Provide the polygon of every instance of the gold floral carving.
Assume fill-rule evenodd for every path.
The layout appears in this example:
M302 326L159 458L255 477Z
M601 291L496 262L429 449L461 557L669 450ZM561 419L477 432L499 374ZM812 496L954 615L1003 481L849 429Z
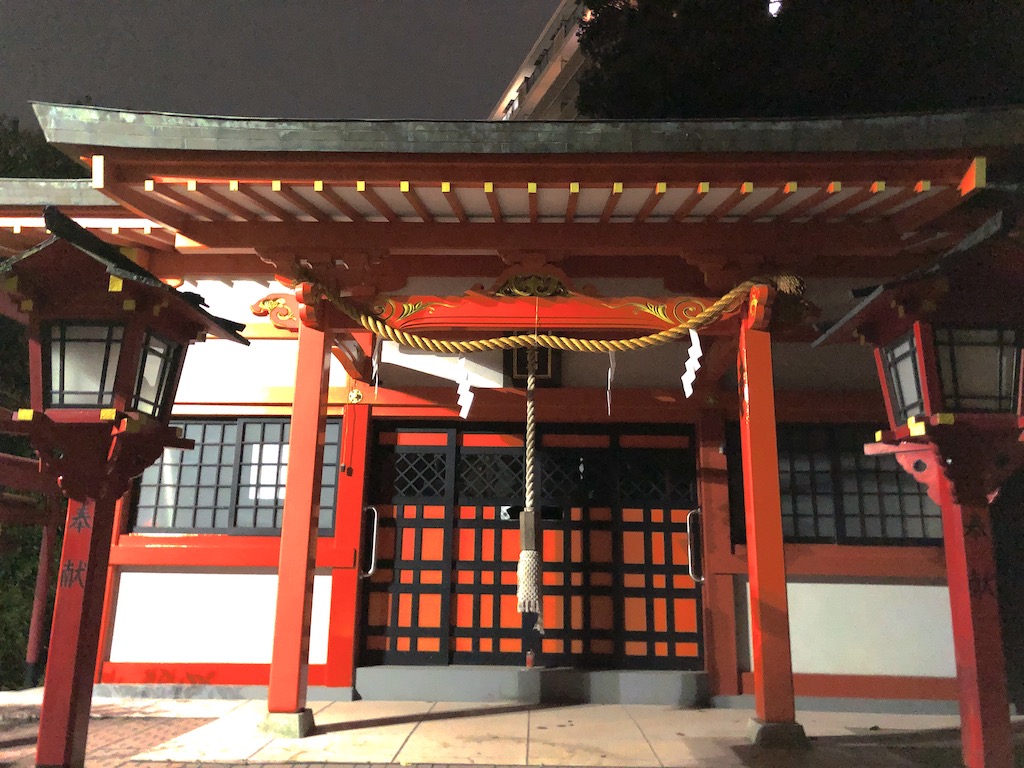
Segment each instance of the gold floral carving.
M255 316L269 316L270 321L278 328L290 330L296 330L298 326L297 305L293 294L270 294L249 307Z
M558 277L554 275L516 275L511 277L495 291L495 295L510 297L536 297L545 298L570 295L570 291L566 288Z

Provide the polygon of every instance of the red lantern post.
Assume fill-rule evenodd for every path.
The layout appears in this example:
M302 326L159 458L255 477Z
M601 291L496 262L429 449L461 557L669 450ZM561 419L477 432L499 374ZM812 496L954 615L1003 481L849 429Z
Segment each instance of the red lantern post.
M211 334L247 344L238 334L242 326L213 317L203 309L199 296L179 293L133 262L123 251L102 241L50 207L44 214L53 238L0 264L0 287L28 324L32 407L18 410L9 431L27 434L45 472L55 478L62 493L69 499L46 673L37 752L37 766L83 766L115 504L136 477L168 447L193 447L167 424L188 343Z
M1008 240L982 240L998 233L997 221L990 221L940 262L910 279L880 287L814 344L831 343L848 336L873 344L890 427L876 434L876 443L864 447L867 454L892 454L903 468L927 488L929 496L941 509L961 715L963 759L968 768L1010 768L1014 759L989 507L1007 478L1024 465L1022 434L1021 371L1024 342L1024 311L1019 298L1024 290L1020 247Z

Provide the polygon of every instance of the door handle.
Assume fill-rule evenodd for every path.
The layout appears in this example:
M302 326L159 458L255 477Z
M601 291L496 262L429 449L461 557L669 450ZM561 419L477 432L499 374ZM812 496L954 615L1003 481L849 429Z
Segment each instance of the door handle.
M368 578L375 574L377 567L377 549L379 522L379 513L375 506L364 507L364 512L369 511L373 513L373 525L371 543L371 561L369 569L364 573L359 574L361 578Z
M699 519L702 513L699 507L689 510L687 517L688 572L691 578L694 582L699 584L705 581L703 574L698 574L694 567L695 555L699 557L698 546L700 542L699 531ZM696 526L694 521L697 521Z

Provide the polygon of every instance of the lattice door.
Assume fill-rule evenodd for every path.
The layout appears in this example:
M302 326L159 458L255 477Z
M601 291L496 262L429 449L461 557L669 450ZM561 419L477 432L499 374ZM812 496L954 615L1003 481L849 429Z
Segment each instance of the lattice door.
M532 631L532 620L516 613L516 567L519 549L518 517L523 501L524 461L522 435L423 430L382 433L372 499L392 502L377 505L382 514L378 573L367 585L362 663L522 664L526 650L538 651L537 664L594 668L701 669L700 591L687 572L687 513L695 503L695 463L687 434L542 434L537 478L542 515L545 636Z
M452 518L448 513L453 498L454 430L440 431L405 431L380 434L380 448L375 455L375 471L371 480L372 499L380 514L377 573L366 581L362 664L447 664L449 659L449 619L451 607Z

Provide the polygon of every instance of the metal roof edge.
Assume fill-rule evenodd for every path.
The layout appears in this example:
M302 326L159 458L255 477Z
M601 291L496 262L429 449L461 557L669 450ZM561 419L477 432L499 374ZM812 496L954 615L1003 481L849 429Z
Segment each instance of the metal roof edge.
M397 120L323 120L208 116L158 112L147 112L36 102L32 105L48 142L72 146L191 150L308 152L457 153L743 153L881 152L958 150L1024 145L1024 105L950 112L790 119L607 121L473 121Z

